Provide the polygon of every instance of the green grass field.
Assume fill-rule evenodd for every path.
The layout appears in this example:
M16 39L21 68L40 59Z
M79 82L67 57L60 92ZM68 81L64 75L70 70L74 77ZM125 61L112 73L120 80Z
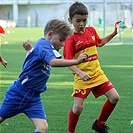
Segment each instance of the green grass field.
M120 96L119 102L114 111L107 122L110 128L111 133L133 133L133 124L130 123L133 119L133 87L133 78L132 49L132 45L127 45L126 43L122 45L112 45L106 46L102 48L98 48L100 63L101 61L101 66L105 72L108 77L114 85ZM68 68L53 68L49 81L47 84L48 88L46 92L42 94L42 98L45 108L47 116L47 120L49 125L49 129L47 133L66 133L67 128L67 124L68 114L73 104L73 98L70 96L72 92L73 88L73 76ZM5 29L10 30L10 34L6 34L6 38L2 38L2 47L0 53L2 53L4 59L8 61L8 65L6 69L0 64L0 105L3 98L6 90L11 83L16 80L18 76L21 71L22 64L24 60L26 54L22 46L22 42L23 42L30 38L33 44L38 38L43 37L43 28L17 28L13 29ZM76 133L95 133L91 129L92 124L98 116L100 111L103 104L106 99L104 96L97 99L96 100L91 93L85 101L85 105L84 109L82 113L76 129ZM30 133L34 132L34 124L23 114L14 117L6 120L0 125L0 133ZM9 44L3 44L6 40ZM129 32L129 37L131 34Z

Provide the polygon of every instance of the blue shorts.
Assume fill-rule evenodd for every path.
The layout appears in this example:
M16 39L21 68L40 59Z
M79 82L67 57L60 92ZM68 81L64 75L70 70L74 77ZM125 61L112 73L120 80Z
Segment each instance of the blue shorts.
M30 118L37 118L46 119L46 116L45 111L43 105L41 101L41 98L40 93L33 90L24 88L20 83L15 81L12 85L10 85L5 95L4 99L0 108L0 116L5 119L8 118L15 116L21 113L27 114L26 115Z

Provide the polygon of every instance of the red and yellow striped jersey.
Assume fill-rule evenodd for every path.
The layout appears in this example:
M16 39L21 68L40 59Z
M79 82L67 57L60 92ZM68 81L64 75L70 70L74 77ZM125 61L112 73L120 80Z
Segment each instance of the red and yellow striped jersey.
M103 83L107 81L108 81L108 79L101 68L100 65L98 58L98 55L97 48L99 45L101 41L101 39L96 32L96 30L92 27L86 27L85 31L82 35L82 33L73 33L73 35L68 38L65 42L64 51L64 58L67 59L77 59L79 55L80 54L84 52L88 53L89 56L87 60L86 60L82 63L78 65L76 65L78 68L84 72L86 72L90 77L90 79L86 81L83 81L78 75L74 74L75 75L74 80L74 89L78 90L81 89L85 89L94 87Z

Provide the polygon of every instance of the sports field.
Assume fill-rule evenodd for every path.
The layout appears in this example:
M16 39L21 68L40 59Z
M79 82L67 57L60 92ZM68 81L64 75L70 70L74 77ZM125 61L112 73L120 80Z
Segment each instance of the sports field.
M111 133L133 133L133 121L131 125L131 121L133 120L133 70L132 55L133 49L131 45L125 43L120 45L109 45L98 49L100 62L101 62L101 66L110 80L111 80L114 85L120 96L119 102L114 111L107 122L110 128ZM53 68L49 81L47 84L48 88L46 92L42 94L42 98L45 108L47 116L47 120L49 125L49 129L47 133L66 133L67 127L67 121L69 110L71 109L73 102L73 98L70 96L73 90L73 76L68 68ZM6 69L0 64L0 105L3 98L6 90L13 81L18 78L19 73L21 72L22 64L24 60L26 52L24 50L22 46L22 42L26 41L27 39L31 39L33 44L38 38L43 37L43 28L17 28L13 29L6 29L7 34L5 38L2 38L2 48L0 49L0 53L2 53L3 58L8 61L8 65ZM91 93L85 101L85 106L79 121L76 129L76 133L95 133L91 129L92 124L98 116L100 111L103 104L106 99L104 96L97 99L96 100ZM30 133L34 132L34 124L23 114L14 117L6 120L0 126L0 133ZM130 35L126 34L130 40L132 32L129 32Z

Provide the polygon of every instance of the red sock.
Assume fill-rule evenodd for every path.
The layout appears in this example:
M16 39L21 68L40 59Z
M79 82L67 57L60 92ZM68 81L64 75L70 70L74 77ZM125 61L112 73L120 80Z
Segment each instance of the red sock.
M80 115L74 114L72 110L70 110L68 124L68 130L70 133L74 133L78 120Z
M108 99L103 106L99 117L97 121L97 126L100 128L102 128L106 122L108 118L114 109L116 105L117 104L112 104Z

